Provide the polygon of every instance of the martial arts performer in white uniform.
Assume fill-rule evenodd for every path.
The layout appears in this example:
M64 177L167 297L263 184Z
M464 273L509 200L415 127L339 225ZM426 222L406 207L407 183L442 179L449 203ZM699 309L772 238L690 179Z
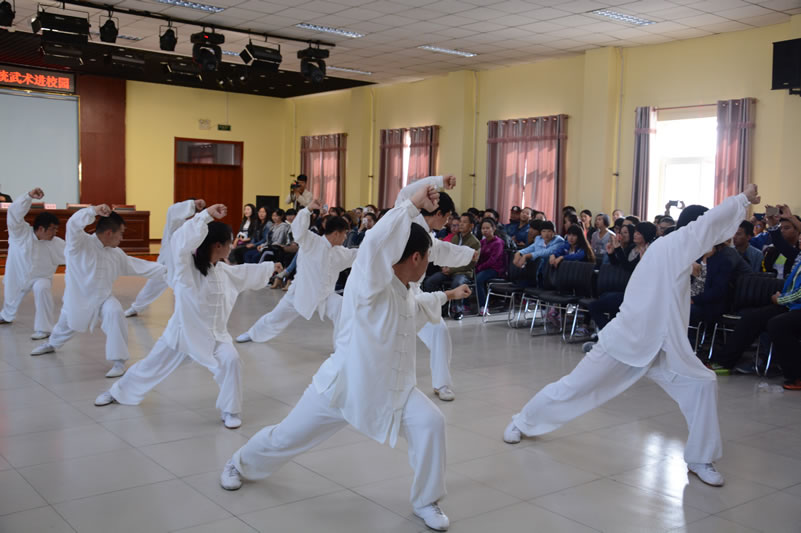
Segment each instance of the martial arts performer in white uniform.
M249 330L236 338L236 342L267 342L285 330L294 320L300 316L309 321L316 311L321 320L326 317L333 321L336 329L336 325L342 303L342 296L335 293L335 286L341 271L350 267L355 259L358 249L349 249L342 246L348 233L347 221L338 216L327 220L324 237L309 230L312 210L321 208L318 200L314 200L309 205L298 212L291 225L293 238L299 244L298 270L295 281L274 309L260 318Z
M13 322L24 296L30 291L34 292L35 311L33 340L45 339L50 335L55 321L56 310L51 291L53 276L58 266L65 263L64 253L65 241L55 235L60 224L58 218L51 213L45 211L37 215L32 226L25 221L25 217L29 210L34 199L41 200L45 193L39 188L35 188L12 203L7 212L7 221L9 249L3 280L4 288L4 305L0 313L0 324L7 324Z
M349 424L380 443L388 442L394 447L400 433L408 440L410 463L415 473L410 495L414 510L430 528L447 530L448 520L436 503L445 495L445 418L429 398L416 388L415 358L416 332L425 321L439 321L442 306L449 299L462 299L471 292L464 285L446 292L419 293L410 288L410 284L421 277L427 267L431 236L420 226L413 223L421 208L434 209L439 195L434 188L421 188L414 197L388 212L367 234L361 246L346 286L334 353L323 363L299 402L280 424L264 428L247 442L225 466L221 478L221 485L228 490L240 489L243 479L255 480L267 477L295 456L321 443Z
M226 224L212 220L225 217L227 210L222 204L217 204L198 214L176 231L172 238L172 256L170 260L175 269L170 276L176 300L174 312L165 330L146 358L132 365L126 374L95 399L95 405L101 406L116 402L127 405L139 405L147 393L183 363L191 359L210 369L220 389L216 404L225 426L231 429L241 426L242 386L241 362L227 329L227 323L239 293L249 289L264 288L277 267L271 262L231 266L224 262L231 250L232 229Z
M654 241L635 269L626 288L624 300L616 317L601 330L598 342L570 374L542 389L514 417L502 436L507 443L518 443L522 435L533 436L545 434L615 397L645 376L657 383L678 403L688 425L689 431L684 456L688 469L709 485L720 486L725 481L712 463L722 457L722 445L717 412L717 385L715 373L704 366L694 353L687 336L690 308L690 288L691 266L695 260L732 235L745 217L747 207L760 201L755 185L749 185L742 194L731 197L699 217L706 209L700 206L686 207L677 224L677 230ZM632 323L641 322L643 317L648 317L648 327L630 328Z
M129 359L127 326L121 305L112 293L113 284L118 277L128 275L159 279L164 279L167 270L163 265L129 256L118 247L122 239L125 227L123 218L104 204L81 209L71 216L67 223L65 256L66 260L65 289L62 308L58 321L48 341L33 350L30 355L39 355L53 352L62 346L77 332L93 331L99 320L106 337L106 359L113 362L113 366L105 376L117 377L125 373L125 361ZM93 222L99 216L94 236L85 232L84 228Z
M167 266L168 278L172 270L168 262L170 257L170 241L173 234L185 221L204 209L206 205L203 199L192 199L174 204L168 208L157 263ZM169 279L149 279L140 291L131 306L125 312L125 317L134 317L143 311L159 297L169 285Z
M447 326L441 316L435 323L428 323L417 333L430 352L430 366L432 377L432 387L440 400L451 401L455 398L450 367L452 352L452 343ZM467 246L460 246L434 238L430 253L430 261L438 266L457 267L466 265L478 258L478 252ZM440 189L454 189L457 178L450 176L434 176L421 179L409 184L399 192L395 206L399 205L420 189L431 186ZM450 212L439 212L424 216L422 213L414 220L429 232L440 230L449 219ZM422 292L421 286L425 273L413 286L413 290ZM447 202L452 206L452 201Z

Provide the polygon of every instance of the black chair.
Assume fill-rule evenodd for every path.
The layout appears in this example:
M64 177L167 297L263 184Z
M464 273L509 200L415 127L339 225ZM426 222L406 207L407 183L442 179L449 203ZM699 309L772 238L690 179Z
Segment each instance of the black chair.
M583 261L563 261L556 270L556 291L546 291L539 293L534 311L535 317L539 307L558 310L562 312L561 329L563 342L571 342L575 335L576 326L580 312L588 312L588 308L580 306L580 299L592 297L595 285L595 264ZM566 334L567 328L567 316L573 314L572 324L569 339ZM544 328L547 334L547 319L544 323ZM534 325L532 320L531 331Z

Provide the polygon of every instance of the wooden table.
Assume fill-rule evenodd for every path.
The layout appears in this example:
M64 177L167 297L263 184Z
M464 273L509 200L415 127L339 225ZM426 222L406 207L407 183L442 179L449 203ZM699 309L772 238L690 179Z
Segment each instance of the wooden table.
M125 221L125 232L120 248L127 253L146 253L150 252L149 239L149 211L118 211ZM6 209L0 209L0 254L7 255L8 247L8 238ZM61 221L57 234L60 238L64 238L66 229L67 221L76 211L71 209L46 210L55 215ZM26 216L26 221L32 225L35 217L44 210L40 209L31 209ZM85 228L89 234L94 231L95 223Z

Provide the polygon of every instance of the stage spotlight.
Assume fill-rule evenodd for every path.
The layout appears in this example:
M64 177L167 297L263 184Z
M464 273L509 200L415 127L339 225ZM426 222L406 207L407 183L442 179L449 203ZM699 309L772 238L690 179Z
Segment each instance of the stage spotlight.
M172 28L170 24L164 32L159 36L160 49L166 51L174 51L177 44L177 34L174 28ZM162 26L160 29L164 27Z
M108 43L115 43L119 32L118 28L109 12L109 18L101 26L99 32L101 41Z
M8 27L12 26L15 16L15 1L13 7L7 0L3 0L0 4L0 26L4 26Z
M31 20L31 27L34 33L42 32L42 42L54 42L78 44L86 44L88 40L90 26L88 18L70 16L52 12L43 11L39 11L35 17Z
M301 61L300 70L302 75L307 79L315 83L320 83L325 79L326 73L326 65L324 59L329 58L329 52L327 49L313 48L311 46L303 50L297 51L297 56Z
M240 54L240 56L244 63L248 64L252 67L261 70L273 72L277 72L279 66L282 61L282 56L279 48L271 48L259 46L249 43Z
M190 40L193 44L193 59L201 68L204 72L213 72L217 70L221 60L222 53L219 45L225 42L225 35L204 31L190 35Z

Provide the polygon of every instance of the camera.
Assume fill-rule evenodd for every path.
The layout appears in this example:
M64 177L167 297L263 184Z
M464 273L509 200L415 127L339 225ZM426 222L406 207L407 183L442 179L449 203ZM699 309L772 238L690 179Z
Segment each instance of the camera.
M297 182L292 182L290 186L290 191L293 192L294 192L297 187L298 189L298 185L299 186Z

